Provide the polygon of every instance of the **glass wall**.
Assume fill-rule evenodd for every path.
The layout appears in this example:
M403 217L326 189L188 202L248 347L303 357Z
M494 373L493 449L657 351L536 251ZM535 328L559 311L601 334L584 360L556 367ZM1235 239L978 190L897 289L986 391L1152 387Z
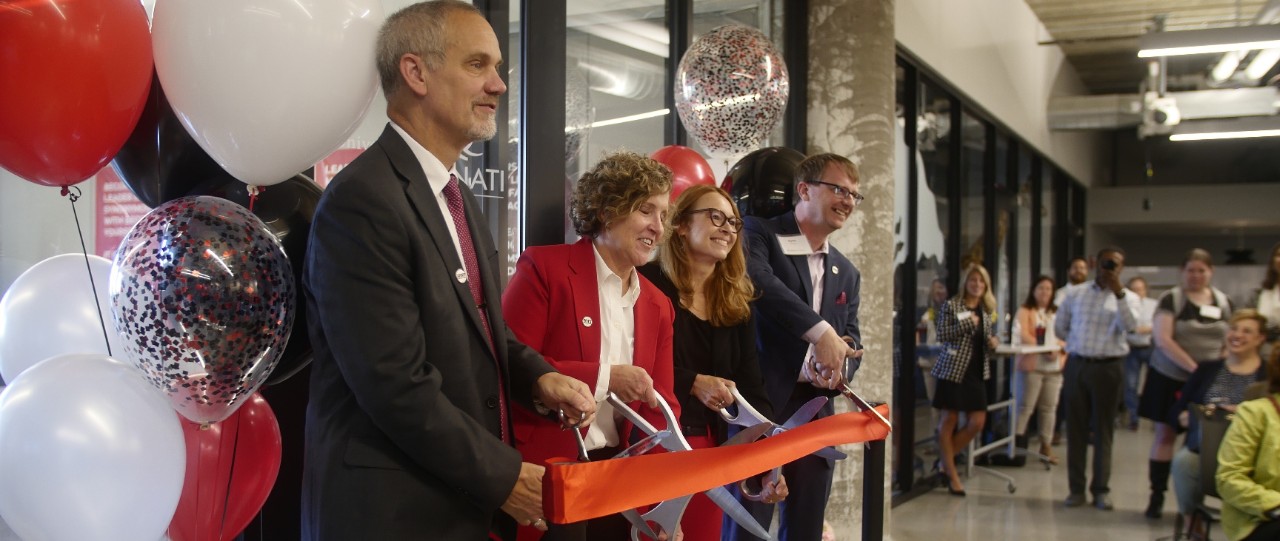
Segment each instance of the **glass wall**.
M990 271L1001 317L1001 333L1007 339L1011 314L1015 312L1031 282L1036 263L1047 271L1057 265L1055 236L1064 234L1055 224L1066 221L1067 213L1083 223L1083 190L1078 188L1070 210L1061 208L1069 199L1059 194L1078 186L1065 176L1058 177L1065 189L1054 183L1055 168L1028 145L973 104L964 103L944 81L900 55L897 76L897 124L903 134L896 144L895 196L902 201L895 204L895 324L901 328L895 350L915 362L895 363L895 438L894 477L895 505L933 488L938 452L935 435L937 415L930 405L935 382L929 373L940 349L935 329L940 304L958 291L959 271L971 263L981 263ZM1008 363L997 366L991 396L1008 397ZM1007 432L1007 423L995 415L990 423L997 435Z

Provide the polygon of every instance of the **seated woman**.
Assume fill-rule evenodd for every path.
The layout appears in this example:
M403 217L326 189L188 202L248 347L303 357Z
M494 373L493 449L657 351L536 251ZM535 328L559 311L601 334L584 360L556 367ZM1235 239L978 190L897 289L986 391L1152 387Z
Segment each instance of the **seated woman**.
M544 355L560 372L589 384L599 405L596 420L584 436L591 460L610 458L626 446L630 431L604 400L613 391L659 429L668 425L656 406L658 392L678 416L680 408L673 392L672 342L673 309L666 296L635 270L648 261L663 238L672 182L671 171L656 161L634 153L620 152L605 157L578 181L570 204L574 228L583 239L569 245L530 247L523 253L503 298L503 317L518 339ZM547 418L522 409L512 410L516 446L526 462L541 464L550 457L571 457L579 455L575 436ZM618 515L575 524L550 526L544 539L629 539L629 524ZM520 540L538 539L540 532L531 527L520 528Z
M1200 433L1198 424L1188 409L1197 405L1207 405L1232 411L1243 401L1246 388L1254 382L1266 378L1259 350L1265 339L1266 319L1253 310L1245 309L1236 312L1230 319L1226 342L1227 356L1224 362L1202 362L1189 378L1180 397L1171 410L1168 424L1189 429L1183 445L1175 454L1172 463L1172 474L1178 507L1177 528L1182 527L1184 517L1188 517L1204 499L1200 479Z
M755 334L749 305L755 290L747 275L741 237L742 220L726 192L711 185L695 185L683 191L672 210L672 236L659 251L659 259L638 269L666 295L675 307L674 342L674 374L676 394L681 404L681 428L693 448L711 448L725 441L729 428L718 412L734 403L734 388L757 410L769 417L771 410L756 357ZM696 494L680 522L685 541L720 541L722 512L705 494ZM765 487L764 502L775 503L787 495L785 484L782 480Z
M1241 403L1219 449L1216 479L1218 492L1224 503L1221 514L1223 531L1231 541L1259 541L1280 539L1280 347L1275 348L1268 364L1269 395L1265 398Z

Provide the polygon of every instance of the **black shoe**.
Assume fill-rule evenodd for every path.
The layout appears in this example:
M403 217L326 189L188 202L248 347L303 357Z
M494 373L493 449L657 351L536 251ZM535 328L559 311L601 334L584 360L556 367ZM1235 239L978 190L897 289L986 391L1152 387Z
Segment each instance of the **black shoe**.
M1078 493L1074 493L1069 495L1066 499L1064 503L1066 507L1070 508L1074 507L1078 507L1086 503L1086 499L1084 494Z
M1153 491L1150 495L1149 504L1144 514L1147 518L1158 519L1162 517L1162 510L1164 503L1164 497L1163 492L1157 491Z
M1094 505L1097 509L1109 511L1114 509L1113 501L1108 494L1099 494L1094 497Z
M956 496L965 497L966 493L964 489L959 490L955 490L951 488L950 484L948 482L947 489L950 494Z

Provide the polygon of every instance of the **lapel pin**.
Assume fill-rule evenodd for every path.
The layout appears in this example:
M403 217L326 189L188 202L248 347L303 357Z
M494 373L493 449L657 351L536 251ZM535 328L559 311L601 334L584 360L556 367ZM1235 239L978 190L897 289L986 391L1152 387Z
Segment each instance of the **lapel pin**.
M591 317L587 316L588 317L583 317L582 322L582 324L586 327L590 327L593 325L593 321Z
M465 283L468 277L466 271L463 269L458 269L455 273L456 280L460 283Z
M832 270L831 268L833 274L839 274L839 270L837 266L832 266Z

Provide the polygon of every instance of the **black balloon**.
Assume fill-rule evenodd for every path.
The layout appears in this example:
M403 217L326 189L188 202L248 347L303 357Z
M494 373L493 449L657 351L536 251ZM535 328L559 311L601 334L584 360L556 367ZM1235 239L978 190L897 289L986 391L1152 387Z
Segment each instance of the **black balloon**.
M192 189L201 184L218 181L235 181L233 177L218 165L187 132L178 119L163 92L160 82L154 73L150 92L140 118L132 133L112 162L113 167L123 182L140 201L153 208L173 199L193 194Z
M794 179L795 169L807 157L798 151L783 147L769 147L752 152L741 159L730 169L722 186L728 191L742 215L770 218L783 214L793 209Z
M236 179L207 181L183 195L208 195L227 199L251 210L281 242L290 262L297 286L296 319L285 350L278 364L266 381L266 386L275 385L286 380L308 365L312 357L312 349L308 336L308 317L302 283L302 274L310 228L322 190L317 184L305 175L298 175L282 183L263 187L251 206L248 186Z

